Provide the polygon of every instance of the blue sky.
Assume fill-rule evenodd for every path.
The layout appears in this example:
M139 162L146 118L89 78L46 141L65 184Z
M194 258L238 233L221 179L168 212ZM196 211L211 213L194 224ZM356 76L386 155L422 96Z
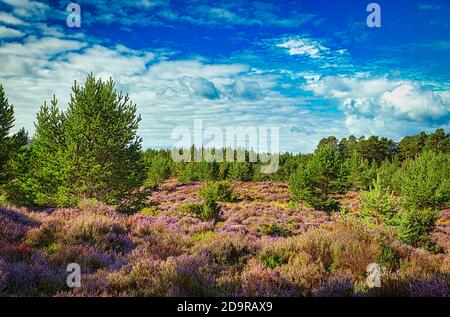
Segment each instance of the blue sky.
M397 140L406 135L442 127L450 131L450 1L376 1L381 7L381 28L368 28L366 6L372 1L280 1L175 1L163 0L111 1L102 0L76 1L81 7L81 28L68 28L66 22L68 1L0 0L0 82L5 86L9 99L15 106L17 128L24 126L32 133L36 113L42 103L56 94L62 108L66 107L73 81L82 82L90 71L102 78L114 77L119 89L129 92L143 117L139 133L144 138L144 147L170 147L174 142L170 137L174 128L183 125L192 126L194 119L202 119L204 126L280 127L280 150L310 152L322 137L377 134Z

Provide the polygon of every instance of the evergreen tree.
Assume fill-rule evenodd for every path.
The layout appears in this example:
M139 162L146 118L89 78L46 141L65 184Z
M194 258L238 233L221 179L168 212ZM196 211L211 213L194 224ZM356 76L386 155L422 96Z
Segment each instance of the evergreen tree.
M26 197L34 197L34 203L40 205L56 205L60 206L69 205L77 199L70 190L68 170L69 166L66 157L66 152L67 148L64 135L65 115L58 109L58 105L55 95L48 106L46 102L42 105L37 115L37 119L35 125L35 134L32 140L31 149L31 154L29 168L29 177L26 182L22 187L27 192Z
M14 174L8 165L10 160L14 158L18 153L28 142L28 133L23 129L19 130L17 133L11 136L10 131L14 124L14 109L13 105L10 105L6 97L4 89L2 85L0 85L0 186L6 184L12 180L14 176Z
M377 168L375 163L370 164L368 160L363 158L358 151L354 151L349 159L345 163L348 167L349 175L348 179L351 187L356 190L363 190L368 188L372 181L376 177Z
M14 110L13 105L10 105L6 97L4 89L0 83L0 144L3 144L6 140L9 134L10 130L13 126L14 122Z
M14 114L13 105L8 104L8 100L6 97L4 89L2 85L0 85L0 184L5 182L6 178L6 173L5 166L9 157L11 149L9 134L10 130L13 126L14 122Z
M127 96L116 92L112 79L106 82L96 79L89 74L84 87L74 84L67 112L61 112L54 97L50 106L44 104L37 115L36 132L32 141L27 174L17 186L23 191L24 196L31 196L34 203L41 205L56 205L61 206L72 205L82 198L92 198L107 202L113 202L127 192L140 186L145 178L146 170L143 163L141 148L141 140L136 134L140 117L136 115L136 107Z
M400 187L401 196L404 206L408 208L426 209L427 208L440 208L450 201L450 155L426 151L421 154L413 161L406 162L404 171L400 176L401 189Z
M437 153L450 153L450 134L446 135L444 130L442 129L437 129L435 132L429 135L425 142L424 149L424 150L428 150L433 151Z
M252 163L247 161L241 162L236 162L236 161L231 163L228 172L228 178L230 179L244 181L248 181L252 180L254 172L253 169Z
M425 132L421 132L419 135L409 136L407 136L402 139L399 144L399 150L400 156L402 160L413 159L419 154L421 153L423 149L428 136Z
M310 161L304 165L300 166L297 172L291 176L290 181L291 197L294 202L302 202L312 207L324 210L335 210L338 206L337 202L333 200L333 196L339 189L339 183L340 163L338 153L333 145L328 144L318 148Z
M136 113L137 109L128 96L116 92L114 83L111 78L107 83L97 79L91 74L87 79L84 87L74 84L69 104L64 120L65 157L69 166L69 181L77 197L94 198L108 202L115 200L123 193L141 185L145 176L145 170L142 163L141 138L136 136L138 125L141 119Z
M358 198L359 204L359 208L363 215L374 217L378 217L386 219L393 218L395 211L395 198L389 187L383 187L382 182L380 175L377 175L377 177L368 191L361 192Z
M166 180L172 175L174 168L174 164L172 160L164 155L164 152L158 152L147 162L148 166L147 178L144 185L148 188L157 188L162 182Z

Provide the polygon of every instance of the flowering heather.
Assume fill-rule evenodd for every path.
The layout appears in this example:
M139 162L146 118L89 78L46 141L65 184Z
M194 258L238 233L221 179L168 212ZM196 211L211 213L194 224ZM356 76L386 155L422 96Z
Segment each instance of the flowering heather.
M406 245L398 240L394 231L380 225L368 224L359 219L356 212L345 215L337 213L332 214L299 206L289 206L287 184L266 182L256 183L232 182L231 187L238 198L236 202L218 202L221 213L218 220L204 221L195 214L183 212L180 207L187 203L203 203L199 193L203 183L181 184L171 179L148 197L152 212L139 212L133 215L121 213L114 207L90 201L82 201L77 208L30 210L0 207L0 295L13 296L381 296L449 296L450 249L449 244L449 208L443 211L431 238L443 249L436 254ZM364 285L367 265L374 262L380 263L383 268L382 289L369 289ZM82 288L71 289L66 286L66 268L69 263L78 263L82 270ZM343 205L351 203L358 200L354 192L339 198Z
M0 242L7 241L11 242L20 240L24 235L28 229L37 225L37 223L29 218L25 215L17 211L5 208L0 206Z
M281 204L287 204L289 201L289 192L287 184L283 183L265 182L260 182L256 183L252 182L234 182L233 185L237 193L242 199L250 201L257 200L255 201L271 202Z

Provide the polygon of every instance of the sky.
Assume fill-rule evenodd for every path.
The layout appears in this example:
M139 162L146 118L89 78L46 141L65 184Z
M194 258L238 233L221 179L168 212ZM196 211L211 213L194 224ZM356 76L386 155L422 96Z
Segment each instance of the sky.
M136 0L130 1L78 0L81 10L81 27L68 27L66 7L71 1L0 0L0 80L10 101L15 106L16 130L24 126L32 135L36 114L41 105L55 94L62 109L66 108L74 80L81 84L90 72L100 78L114 78L117 89L128 93L142 116L139 131L144 148L173 147L172 131L181 126L192 127L194 119L202 119L204 127L279 127L279 150L294 152L311 152L321 138L333 135L338 137L379 135L398 140L407 135L443 128L450 133L450 1L401 0L391 1L376 1L381 9L381 27L369 28L366 23L369 0L330 1L326 0L305 1L183 0Z

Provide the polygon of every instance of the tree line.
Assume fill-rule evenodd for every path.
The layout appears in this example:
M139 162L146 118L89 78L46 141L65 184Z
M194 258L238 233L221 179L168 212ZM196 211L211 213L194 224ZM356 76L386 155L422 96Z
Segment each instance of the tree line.
M169 177L176 177L182 182L231 180L250 181L282 181L289 182L292 203L299 202L315 208L330 211L340 209L336 196L350 190L365 191L372 189L374 180L398 196L409 191L420 192L428 197L439 196L440 206L449 197L448 188L438 186L449 176L450 135L441 128L430 134L422 132L417 135L404 137L399 143L379 136L338 138L331 136L320 141L313 154L279 153L279 169L271 174L260 173L261 162L216 162L173 162L170 150L141 149L142 139L136 134L141 119L134 104L127 95L116 91L114 82L96 79L91 73L83 85L73 84L67 111L60 110L56 97L48 103L44 102L36 117L34 136L29 138L24 128L15 134L9 134L14 124L14 108L8 101L4 89L0 85L0 195L0 199L17 205L36 206L73 206L82 198L93 199L113 204L140 188L155 189ZM425 180L434 184L421 184L420 173L426 173ZM205 150L191 147L191 153ZM434 190L415 186L435 186ZM422 207L437 207L434 203L426 204ZM245 151L247 159L252 153ZM410 177L406 186L405 177Z

